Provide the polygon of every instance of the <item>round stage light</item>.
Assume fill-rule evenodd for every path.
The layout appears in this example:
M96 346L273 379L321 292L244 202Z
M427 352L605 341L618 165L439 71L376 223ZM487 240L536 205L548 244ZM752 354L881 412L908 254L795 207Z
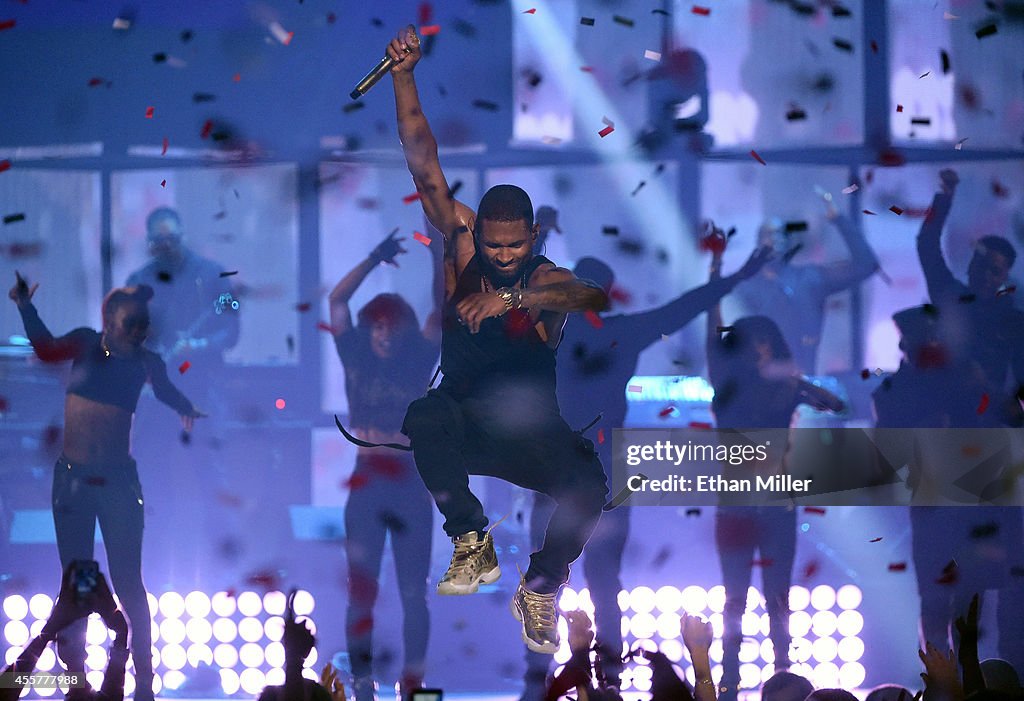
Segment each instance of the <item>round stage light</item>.
M235 598L226 592L221 591L214 594L211 600L211 608L216 615L222 617L229 617L235 613L237 605Z
M814 670L813 666L808 663L800 663L791 665L789 672L810 680L812 679Z
M667 640L675 639L681 635L681 619L676 613L663 613L656 618L657 633L662 639Z
M12 621L20 621L25 618L28 613L28 602L20 595L12 595L5 598L3 602L3 611L5 616Z
M269 591L263 597L263 607L266 612L271 615L281 616L285 614L287 597L282 591Z
M239 659L244 667L256 668L261 666L264 661L264 656L263 649L259 644L249 642L242 645L239 651Z
M849 689L859 688L863 683L866 677L866 672L864 667L858 662L848 662L843 664L839 671L839 683L842 688Z
M639 586L632 589L630 593L630 608L635 612L639 614L648 614L653 610L655 603L655 599L653 590L645 586Z
M653 635L656 629L656 622L653 616L649 613L638 613L632 617L630 624L630 630L633 636L638 639L648 639Z
M212 608L210 599L205 593L198 591L192 591L185 598L185 610L190 617L202 619L208 616Z
M633 660L636 666L646 666L650 664L649 660L637 651L644 650L652 652L657 651L657 645L651 639L640 639L634 641L630 647L630 652L633 653Z
M671 662L676 663L680 662L683 658L684 653L683 646L677 637L663 640L660 644L659 649Z
M158 602L155 596L151 593L147 592L147 602L149 609L150 614L150 618L154 618L157 614L159 609Z
M815 687L819 689L824 688L836 688L839 684L839 668L833 662L823 662L815 666L811 679Z
M185 608L184 598L178 593L173 591L169 591L162 594L158 600L160 613L167 618L179 618L184 614Z
M715 613L723 613L726 600L726 592L723 585L716 585L707 591L707 596L706 601L708 609Z
M246 693L252 696L260 693L265 685L265 677L262 671L250 668L242 671L239 678L241 687Z
M126 671L125 677L124 692L125 697L132 695L135 689L135 680L133 674L130 672Z
M773 676L774 676L775 672L774 664L767 664L761 668L761 685L765 682Z
M171 670L162 675L163 684L165 691L176 691L186 680L185 676L182 672L175 670Z
M833 662L838 654L838 644L836 640L830 637L820 637L812 643L812 655L816 662Z
M774 664L775 658L774 645L770 639L766 638L760 642L759 650L761 659L770 665Z
M191 618L185 626L186 637L190 642L203 644L209 643L212 637L212 625L204 618Z
M302 674L303 678L310 679L311 681L318 682L320 678L319 673L312 669L307 667L303 669ZM315 647L314 650L315 653Z
M203 643L193 643L188 648L186 653L188 662L191 667L196 668L201 664L212 665L214 661L213 653L209 646Z
M858 608L862 602L863 596L861 589L855 585L851 584L847 584L838 589L836 595L836 602L839 608L845 610L849 610Z
M745 611L757 611L758 609L763 610L765 609L765 599L755 587L749 585L747 592L745 607Z
M588 588L585 587L579 591L577 595L577 608L587 612L592 619L594 610L590 592Z
M43 697L48 697L52 696L56 694L58 690L53 687L37 687L34 692Z
M819 637L828 637L837 631L837 616L830 611L819 611L812 616L812 630L815 635Z
M94 670L86 673L86 679L91 686L95 689L101 689L104 674L102 671Z
M30 631L30 638L38 637L41 633L42 629L45 625L46 621L44 620L35 620L31 625L29 629Z
M239 658L237 649L231 644L223 643L216 646L213 651L214 661L217 667L224 669L232 668L236 666Z
M838 656L844 662L856 662L862 657L865 651L865 646L862 640L854 636L842 638L838 644Z
M759 665L749 663L740 665L740 688L755 689L760 686L761 678L761 669Z
M628 637L630 633L630 624L631 618L627 615L623 615L620 619L620 636L624 639Z
M221 682L221 686L224 693L229 696L233 695L239 691L240 686L240 682L238 674L232 670L223 668L219 670Z
M712 626L713 636L719 638L724 636L724 615L721 613L714 613L707 617Z
M810 593L808 589L802 586L791 586L789 594L789 604L791 611L804 611L810 604Z
M178 618L165 618L160 624L160 640L167 644L179 645L184 641L186 634L186 628L184 623Z
M682 604L681 597L681 593L677 587L668 585L660 588L655 592L655 603L658 610L664 613L674 613L678 612Z
M847 610L840 613L838 617L836 626L839 633L844 636L854 636L859 635L863 628L864 622L862 614L855 610Z
M555 664L564 665L571 657L571 651L568 646L563 644L555 653L553 657Z
M89 669L102 671L106 667L107 661L107 656L106 651L103 647L96 645L88 645L86 648L86 657L85 664Z
M47 646L39 658L36 665L37 669L41 670L45 672L50 671L57 664L55 653L51 646Z
M233 641L236 637L238 633L236 624L230 618L219 618L214 623L212 627L213 636L219 641L223 643L228 643Z
M827 611L832 609L836 602L836 594L834 589L828 585L817 585L811 592L811 606L818 611Z
M741 619L741 625L742 635L746 637L751 637L759 634L761 626L760 616L758 614L748 611L743 613Z
M26 646L30 639L29 634L29 627L22 621L18 620L16 621L9 621L4 627L4 637L8 644L20 647Z
M267 686L283 686L286 678L284 670L280 668L273 668L268 670L265 676Z
M161 659L165 667L170 670L181 670L187 663L187 656L185 650L180 644L165 644L161 651Z
M709 650L709 656L711 661L715 663L720 663L723 661L724 653L724 648L721 637L715 637L712 641ZM689 654L687 650L684 655L689 662Z
M794 637L791 642L790 651L790 657L793 662L798 663L805 663L811 659L813 648L811 643L808 639L801 637Z
M150 619L151 631L151 639L154 643L160 641L160 628L158 623L154 619Z
M238 611L244 616L251 617L259 615L262 611L262 598L255 592L247 591L237 595L237 601Z
M283 668L285 661L285 651L282 643L278 642L270 642L264 649L264 654L267 665L277 668Z
M691 585L684 588L680 593L680 604L682 609L691 614L702 614L708 607L708 593L701 587L695 585Z
M263 636L263 626L257 618L243 618L238 624L238 634L241 639L248 642L258 642Z
M34 618L43 620L48 619L53 607L53 599L45 594L34 594L29 601L29 609Z
M789 632L792 637L803 637L809 634L812 623L812 617L805 611L796 611L790 614L789 621Z
M264 636L271 641L279 641L283 639L284 625L284 619L278 616L274 616L267 619L264 623Z
M573 611L578 609L577 601L578 597L576 591L568 587L564 587L559 598L558 606L560 610L564 612Z
M752 663L759 659L760 655L760 647L755 641L748 639L744 639L741 643L739 653L739 659L741 663Z
M317 632L317 625L312 619L307 616L298 616L295 620L299 623L305 623L310 632L315 635ZM559 624L562 629L562 635L567 637L567 625L563 619L561 619Z
M104 623L100 620L98 616L91 616L87 619L86 636L86 643L92 645L104 645L108 639L108 630Z
M318 661L318 653L315 647L311 649L311 650L303 665L307 670L313 666ZM319 681L319 675L315 672L313 672L314 676L310 678L315 681ZM567 639L567 635L563 632L561 637L563 641Z
M20 646L12 646L6 649L5 656L5 666L13 664L17 659L20 655L23 650Z
M294 609L296 616L306 616L311 615L314 610L315 604L313 596L307 591L303 590L299 590L296 595L294 601Z
M651 691L653 673L650 667L643 667L638 666L633 669L632 685L638 692Z
M619 608L621 612L626 612L629 608L629 592L625 590L620 590L617 596L617 601Z

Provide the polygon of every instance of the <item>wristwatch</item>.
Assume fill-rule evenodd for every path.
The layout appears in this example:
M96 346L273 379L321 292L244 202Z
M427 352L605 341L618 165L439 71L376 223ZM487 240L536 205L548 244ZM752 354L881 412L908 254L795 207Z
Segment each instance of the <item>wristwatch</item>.
M522 305L522 290L517 288L504 287L496 290L496 294L504 301L506 312L513 308L519 309Z

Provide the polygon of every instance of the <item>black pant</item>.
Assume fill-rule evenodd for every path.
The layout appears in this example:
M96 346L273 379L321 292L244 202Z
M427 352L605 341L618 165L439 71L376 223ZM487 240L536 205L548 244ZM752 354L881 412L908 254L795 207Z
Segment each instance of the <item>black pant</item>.
M726 595L723 623L723 685L735 688L739 681L739 654L742 641L742 616L745 611L756 550L760 561L764 594L770 622L770 638L773 644L776 670L788 668L791 639L789 631L789 593L796 548L796 510L776 506L719 506L716 513L715 536Z
M514 406L472 397L457 401L441 390L434 390L410 404L402 431L409 436L419 472L445 519L444 530L451 537L486 528L488 521L481 504L469 488L469 474L493 476L553 497L557 503L546 530L543 546L533 554L525 577L528 588L541 593L555 592L568 578L570 564L578 558L600 515L607 494L606 477L591 441L571 430L559 414L553 393L549 401L537 401L528 407Z
M142 492L134 459L122 464L88 465L70 462L62 455L55 464L52 492L53 515L61 564L65 569L73 560L94 560L95 527L98 520L107 554L111 584L131 625L131 647L137 679L144 684L152 677L151 650L151 621L146 592L141 575L141 560L144 513ZM70 671L84 673L86 620L82 619L58 634L58 653Z
M373 610L377 597L382 556L386 537L389 533L403 609L404 673L422 679L429 632L429 614L426 599L433 521L433 512L430 497L415 469L411 455L386 455L387 449L379 449L380 453L362 454L358 457L345 510L346 545L349 599L346 620L346 633L352 673L357 678L372 675L372 650Z

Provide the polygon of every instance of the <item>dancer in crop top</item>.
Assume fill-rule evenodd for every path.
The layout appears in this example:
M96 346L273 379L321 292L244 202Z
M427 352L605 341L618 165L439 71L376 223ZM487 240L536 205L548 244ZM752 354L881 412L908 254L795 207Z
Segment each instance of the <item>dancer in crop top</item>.
M55 466L52 496L53 512L59 554L63 568L74 560L93 560L96 521L102 530L112 582L131 624L131 646L135 669L137 701L152 701L151 625L146 593L141 574L141 551L144 516L143 499L136 467L129 450L132 417L143 385L149 381L157 398L178 413L186 430L191 430L194 419L203 415L171 384L161 357L142 347L149 325L147 303L153 292L148 286L113 289L103 301L103 332L80 327L56 339L44 325L31 301L38 285L31 286L18 274L9 294L21 313L27 334L39 358L45 362L73 361L66 397L63 451ZM64 631L58 638L59 655L70 671L85 674L84 620Z

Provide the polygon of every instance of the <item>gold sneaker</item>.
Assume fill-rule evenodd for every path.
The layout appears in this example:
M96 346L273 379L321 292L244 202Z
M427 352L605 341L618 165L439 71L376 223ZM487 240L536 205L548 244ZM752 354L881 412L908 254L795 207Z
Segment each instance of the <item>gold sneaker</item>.
M453 538L454 550L448 570L437 585L437 593L443 595L463 595L477 592L480 584L489 584L499 580L501 573L490 532L481 540L477 532L473 531Z
M516 619L522 623L522 638L530 651L545 654L553 654L558 651L560 644L558 629L558 614L556 608L557 593L547 594L540 594L527 589L522 579L511 603L512 613Z

